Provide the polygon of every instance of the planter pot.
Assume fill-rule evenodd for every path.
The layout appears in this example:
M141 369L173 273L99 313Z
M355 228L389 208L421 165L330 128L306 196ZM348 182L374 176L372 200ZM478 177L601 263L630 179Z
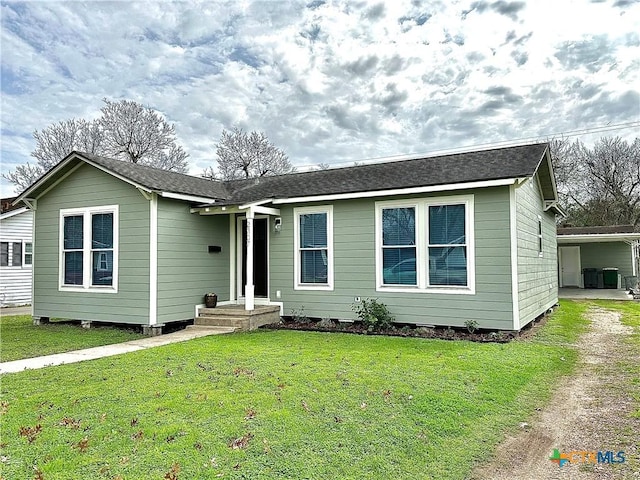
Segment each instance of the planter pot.
M215 308L217 305L217 294L213 293L209 293L204 295L205 304L206 308Z

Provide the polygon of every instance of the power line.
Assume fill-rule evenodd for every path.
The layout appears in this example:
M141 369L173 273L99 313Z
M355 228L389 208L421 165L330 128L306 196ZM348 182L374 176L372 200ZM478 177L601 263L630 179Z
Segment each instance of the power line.
M490 149L544 141L547 139L560 138L568 138L586 135L626 129L629 128L640 128L640 121L635 121L604 125L548 134L495 142L490 142L468 145L460 147L407 154L402 154L380 157L376 157L359 160L355 162L364 164L375 163L380 163L388 161L393 161L458 153L468 151L472 149L486 150ZM352 165L354 160L329 164L331 168ZM316 168L318 165L302 165L296 167L302 169L307 169Z

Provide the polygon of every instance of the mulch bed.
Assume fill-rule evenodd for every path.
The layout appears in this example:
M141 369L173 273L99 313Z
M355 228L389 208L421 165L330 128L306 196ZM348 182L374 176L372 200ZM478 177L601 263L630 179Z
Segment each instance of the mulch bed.
M264 326L265 329L314 331L319 332L334 332L358 334L410 337L450 340L461 340L481 342L506 343L518 338L526 338L532 335L546 320L545 314L528 325L519 332L487 330L480 329L471 333L464 328L430 327L418 327L414 325L408 325L396 324L392 329L369 331L362 322L341 322L334 320L308 318L295 320L291 317L283 317L280 322Z

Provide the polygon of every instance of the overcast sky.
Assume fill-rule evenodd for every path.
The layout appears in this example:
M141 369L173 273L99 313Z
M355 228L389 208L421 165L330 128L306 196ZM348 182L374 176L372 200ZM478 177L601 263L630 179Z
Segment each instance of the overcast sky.
M215 145L223 128L237 127L262 131L289 155L293 165L333 164L400 154L425 153L506 141L546 137L557 133L622 125L627 127L580 138L588 141L603 135L637 136L640 117L640 4L638 0L421 1L354 2L314 0L304 2L235 0L231 2L46 1L2 2L1 74L2 172L32 160L33 131L72 117L95 118L105 98L134 100L161 112L176 128L179 141L190 155L191 174L215 164ZM14 191L3 179L2 195Z

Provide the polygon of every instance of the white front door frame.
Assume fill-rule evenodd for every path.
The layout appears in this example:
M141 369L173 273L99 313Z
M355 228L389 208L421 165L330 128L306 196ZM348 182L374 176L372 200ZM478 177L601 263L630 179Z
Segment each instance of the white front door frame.
M576 286L583 289L581 270L582 272L580 246L560 246L558 249L559 275L559 287L570 286ZM570 281L565 283L565 268L569 266L567 274L570 275L575 273L575 282ZM571 262L573 258L577 258L577 266L574 262L571 266L566 262Z
M256 303L261 304L265 303L269 305L269 296L268 298L269 286L270 257L269 253L270 241L269 215L260 215L247 211L247 216L236 215L235 255L236 270L235 268L236 286L236 303L245 305L245 310L253 310ZM253 260L253 219L267 219L266 237L267 245L267 298L260 298L256 299L254 294L253 273L254 269ZM246 276L245 295L242 294L242 263L243 247L242 242L243 238L242 225L245 220L247 221L247 249Z

